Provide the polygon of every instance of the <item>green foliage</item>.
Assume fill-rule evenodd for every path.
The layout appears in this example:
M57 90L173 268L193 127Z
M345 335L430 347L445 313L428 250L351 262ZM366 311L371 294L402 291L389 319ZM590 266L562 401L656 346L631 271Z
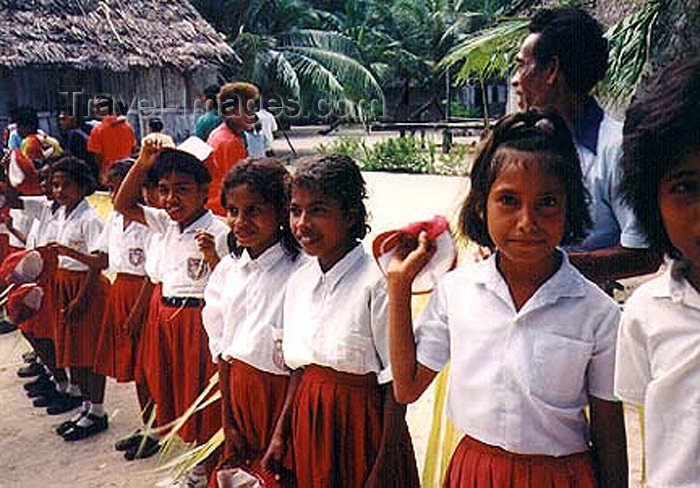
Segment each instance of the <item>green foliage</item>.
M370 171L382 171L416 173L428 173L430 168L430 159L426 153L420 149L420 144L415 137L408 137L390 138L384 141L381 141L371 147L364 146L365 156L360 162L362 169Z
M601 87L602 93L617 103L624 103L628 101L642 77L644 66L649 56L652 36L659 16L665 4L665 0L649 0L642 8L619 21L607 31L606 36L610 42L610 66L608 70L608 74Z
M230 43L241 62L228 66L224 73L226 78L252 82L259 86L264 94L277 95L283 99L292 98L304 104L315 98L322 98L331 104L343 99L350 119L360 119L363 115L356 103L362 99L383 101L383 90L369 65L362 59L362 55L354 39L344 34L338 27L338 18L330 12L315 8L304 0L256 0L241 2L226 0L218 2L195 0L194 5L214 25L228 37Z
M454 100L450 102L450 113L451 117L470 118L478 118L483 117L483 111L482 107L472 105L468 106L463 105L461 102Z
M462 176L468 176L470 172L474 157L474 150L472 147L463 145L454 145L448 154L440 153L436 151L431 151L431 163L432 173L445 175Z
M528 19L515 18L517 19L506 19L494 26L481 31L467 38L452 49L439 63L438 69L445 70L453 66L459 66L456 76L457 84L465 84L472 78L487 80L506 77L513 68L515 57L522 41L527 34Z
M351 157L356 160L361 158L363 154L364 139L356 137L346 136L341 136L332 143L327 145L325 144L318 144L316 148L317 152L324 154L338 154Z
M219 30L226 34L242 63L229 67L226 77L250 81L259 85L263 92L296 97L308 110L310 101L321 96L330 101L341 99L356 103L360 99L383 101L383 86L402 86L401 104L410 98L409 91L420 90L440 95L444 89L444 73L435 69L438 62L467 35L482 27L493 14L511 0L351 0L344 2L329 2L298 0L257 0L245 1L223 0L192 0L195 7ZM353 107L355 119L362 117L359 107Z
M417 173L429 173L430 157L426 152L421 150L419 142L413 137L389 138L383 141L378 141L373 145L369 145L361 138L343 136L330 145L319 144L317 151L323 154L341 154L349 156L356 160L361 168L368 171L383 171Z
M430 138L424 141L420 137L410 136L389 138L369 146L363 138L348 136L342 136L329 145L319 144L316 149L321 154L341 154L349 156L356 160L361 169L368 171L380 171L414 173L429 173L451 175L464 175L468 174L472 159L472 151L469 147L460 145L454 146L449 154L443 154L437 144Z

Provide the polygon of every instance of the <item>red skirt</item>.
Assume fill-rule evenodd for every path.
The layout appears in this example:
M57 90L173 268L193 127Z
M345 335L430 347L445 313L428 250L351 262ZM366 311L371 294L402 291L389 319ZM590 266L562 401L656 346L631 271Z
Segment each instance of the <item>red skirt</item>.
M58 269L56 276L54 302L55 334L57 362L58 367L81 367L92 368L95 360L95 345L98 339L100 326L102 322L109 285L108 280L102 276L98 278L96 286L90 290L86 298L87 302L84 312L74 321L67 323L63 315L62 311L78 293L82 282L87 277L87 272Z
M54 309L54 286L50 284L42 285L44 295L40 307L36 314L32 317L18 325L25 334L29 334L38 339L54 339L56 326L54 322L56 318L56 312Z
M154 287L150 298L148 311L145 322L142 329L138 345L137 358L135 368L135 380L140 383L146 385L151 391L151 385L155 385L158 377L155 373L159 366L157 362L158 334L158 318L162 295L162 283L157 283Z
M259 463L269 444L284 403L289 376L274 374L262 371L242 361L235 360L229 363L221 359L219 364L220 386L222 394L222 419L226 440L224 445L223 464L228 467L242 467L264 479L266 487L287 487L294 486L293 479L276 480L260 467ZM244 446L242 452L236 452L231 441L231 431L237 431L242 438ZM291 451L285 464L288 471L292 470Z
M183 415L205 389L216 369L210 358L207 335L202 324L201 307L173 307L159 304L156 323L148 326L158 328L153 331L148 345L144 345L144 353L149 355L148 362L156 368L147 373L148 388L153 396L156 407L156 424L162 426ZM192 416L178 433L184 441L202 443L212 437L221 427L220 405L211 404L204 410Z
M589 453L582 453L559 457L540 455L526 455L511 453L501 448L485 444L465 435L458 446L451 460L443 486L447 488L499 488L503 487L534 488L596 488L596 482Z
M292 437L295 472L299 486L324 488L339 486L346 488L363 488L377 457L382 433L383 400L375 374L357 375L339 372L332 369L315 365L305 367L294 403L292 415ZM390 461L393 466L403 465L407 468L395 472L395 476L386 487L407 487L417 486L415 463L410 441L407 447L404 443L392 450L397 459Z
M135 305L146 277L131 274L119 273L110 288L108 301L97 344L94 371L103 375L115 378L119 382L134 381L134 372L137 355L138 337L131 336L125 328L127 319Z

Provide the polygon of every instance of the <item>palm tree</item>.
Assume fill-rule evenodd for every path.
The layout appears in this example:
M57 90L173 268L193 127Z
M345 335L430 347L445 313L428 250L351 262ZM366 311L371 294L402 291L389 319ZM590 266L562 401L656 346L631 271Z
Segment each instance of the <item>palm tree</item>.
M367 64L380 76L386 88L392 86L400 89L398 115L399 119L410 119L433 103L441 109L440 102L445 84L445 74L436 72L435 68L438 62L464 33L476 29L483 20L483 14L474 12L467 0L375 0L371 2L352 0L345 3L344 10L336 15L341 19L344 33L356 41ZM408 110L411 95L415 90L432 94L427 103L411 114Z
M278 101L295 100L285 115L298 116L300 111L318 113L320 99L324 101L326 109L334 105L354 116L361 116L360 100L377 100L383 103L383 92L375 76L359 59L359 51L354 41L343 33L332 28L335 20L330 13L314 8L301 0L263 0L244 2L221 1L214 3L201 0L195 3L204 16L212 20L216 27L229 37L232 47L243 61L239 66L230 66L226 72L227 77L250 81L258 85L264 94L277 96Z

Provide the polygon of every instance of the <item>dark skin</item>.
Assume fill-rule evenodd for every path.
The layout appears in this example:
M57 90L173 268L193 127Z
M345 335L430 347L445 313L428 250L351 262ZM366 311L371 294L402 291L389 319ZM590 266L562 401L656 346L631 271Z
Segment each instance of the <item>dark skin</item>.
M140 336L142 327L145 321L150 301L154 286L150 279L144 278L138 297L124 324L124 332L131 337L136 338Z
M169 205L182 209L170 216L178 223L181 232L207 212L204 206L208 195L209 185L195 183L191 175L173 172L162 178L159 184L163 206L167 209ZM146 225L145 213L140 203L141 189L147 178L148 171L156 162L161 146L159 142L150 140L145 142L138 159L124 179L114 199L114 209L130 221L135 221ZM204 257L212 270L218 262L218 256L212 251L213 239L207 239L206 233L199 232L195 238Z
M101 271L107 267L107 259L105 254L101 253L97 254L87 255L59 243L53 243L48 245L49 249L55 250L60 255L66 256L81 262L88 266L87 276L82 281L77 295L72 299L63 311L67 322L70 323L79 318L85 311L87 307L89 290L94 289L100 276Z
M233 466L238 466L245 463L244 455L245 451L245 443L243 438L240 434L238 430L232 427L231 423L225 427L225 440L226 450L233 454L227 459L227 463ZM220 382L229 377L230 364L224 360L219 356L217 361L219 373ZM222 412L226 415L230 410L230 400L224 395L222 395Z
M383 402L382 436L380 441L378 453L371 471L365 483L365 488L379 488L391 483L394 475L390 461L397 459L395 448L400 444L402 435L405 428L405 420L406 406L397 402L395 398L392 383L380 385Z
M395 400L392 383L388 383L380 386L383 404L382 434L376 459L371 471L365 483L366 488L383 486L390 481L392 475L391 470L385 461L393 459L392 448L398 445L404 428L404 420L406 407ZM285 474L282 462L287 451L291 437L291 429L292 407L295 395L299 385L303 371L295 370L291 375L283 408L275 428L270 444L261 461L263 468L272 473L279 479Z
M105 256L93 255L87 255L62 244L54 242L48 245L50 249L55 250L58 254L72 258L88 266L87 276L82 281L78 293L63 311L68 322L72 321L83 314L87 306L87 292L95 286L100 275L101 270L106 268L107 261ZM59 171L52 174L52 189L55 200L58 204L65 206L66 216L71 214L87 194L87 190L79 185L69 174Z
M273 473L277 479L281 479L283 472L283 460L289 446L289 442L291 438L291 432L292 410L294 399L304 370L298 369L292 371L288 385L284 404L269 445L261 461L262 467L270 473Z
M388 271L390 346L391 360L395 394L399 402L411 403L419 398L437 374L416 360L416 347L411 310L411 285L415 277L431 258L435 252L435 243L428 240L425 233L421 233L417 246L404 243L392 259ZM621 403L600 399L589 395L589 402L591 414L589 421L594 462L599 487L626 487L628 475L624 421ZM521 307L553 272L551 269L542 274L522 273L515 275L506 268L499 267L511 290L516 286L524 292L513 295L517 310ZM529 279L531 285L525 286Z
M537 64L533 57L533 50L541 34L531 34L523 43L517 58L519 68L511 83L520 97L520 106L523 110L534 106L554 109L563 117L569 127L575 127L580 123L589 94L576 92L569 86L565 78L559 57L554 56L544 65ZM586 277L599 285L612 281L656 272L662 261L662 254L648 249L639 249L627 248L620 245L592 251L576 252L569 255L570 261Z
M593 462L596 468L596 476L599 487L628 487L627 452L627 447L623 411L623 406L622 402L606 401L589 395L590 415L589 422L590 426Z

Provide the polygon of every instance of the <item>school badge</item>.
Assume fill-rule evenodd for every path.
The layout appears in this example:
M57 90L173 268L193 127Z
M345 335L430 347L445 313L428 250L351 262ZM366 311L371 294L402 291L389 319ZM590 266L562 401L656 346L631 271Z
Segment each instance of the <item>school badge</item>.
M187 273L189 278L195 281L201 280L207 273L209 269L207 263L204 259L200 258L188 258L187 263Z
M135 267L141 266L145 261L145 251L141 248L130 248L128 253L129 259L130 264Z

